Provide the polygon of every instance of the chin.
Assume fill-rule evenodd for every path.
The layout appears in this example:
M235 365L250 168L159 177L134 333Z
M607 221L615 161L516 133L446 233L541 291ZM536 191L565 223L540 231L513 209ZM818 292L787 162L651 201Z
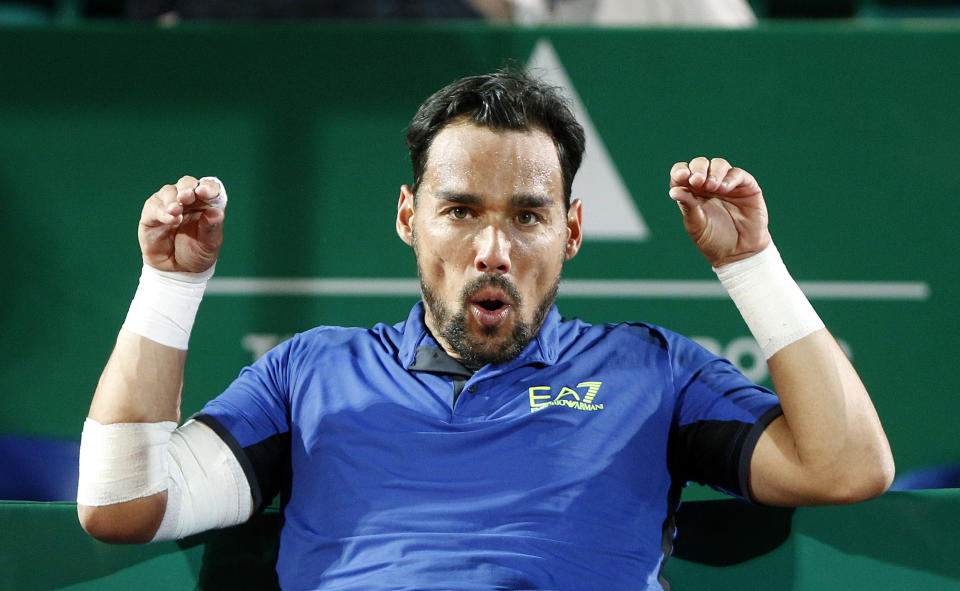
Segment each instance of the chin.
M501 343L497 344L490 344L491 348L500 346L508 340L513 331L512 326L508 326L509 323L505 323L497 326L487 326L479 325L477 331L480 338L493 338L502 334Z

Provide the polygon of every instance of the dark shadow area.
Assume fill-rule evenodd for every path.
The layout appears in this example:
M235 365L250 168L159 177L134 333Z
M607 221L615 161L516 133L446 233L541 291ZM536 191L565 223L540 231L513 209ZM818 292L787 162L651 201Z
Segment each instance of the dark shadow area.
M277 557L282 517L276 510L268 510L255 516L245 524L227 529L207 532L181 540L176 544L185 550L199 546L204 547L196 589L205 591L245 589L256 589L264 591L279 590L275 566Z
M727 566L741 563L768 553L781 545L789 538L795 509L757 505L739 500L718 500L683 503L677 515L677 537L675 541L673 556L680 559L712 566Z

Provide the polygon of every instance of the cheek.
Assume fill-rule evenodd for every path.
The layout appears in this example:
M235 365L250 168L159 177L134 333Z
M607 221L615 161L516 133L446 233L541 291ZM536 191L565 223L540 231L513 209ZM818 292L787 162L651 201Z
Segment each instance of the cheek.
M415 250L417 261L422 273L435 282L443 280L447 276L454 275L456 271L462 264L460 260L464 255L465 250L462 237L457 237L441 228L431 228L428 232L418 233Z
M441 230L435 230L430 232L429 236L424 242L425 250L434 263L447 264L456 258L459 249L456 248L456 242L449 233Z
M565 257L566 247L566 231L551 230L525 241L518 241L514 247L514 252L518 258L532 262L531 271L544 272L549 272L557 266L558 261L562 263Z
M558 273L561 271L565 257L565 243L557 236L552 234L544 236L537 240L516 244L513 249L513 257L517 273L528 286L529 291L539 296L551 289Z

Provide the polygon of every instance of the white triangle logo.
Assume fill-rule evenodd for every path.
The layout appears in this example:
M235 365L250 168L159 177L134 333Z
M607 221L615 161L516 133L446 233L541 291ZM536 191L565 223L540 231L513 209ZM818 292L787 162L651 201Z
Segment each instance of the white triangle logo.
M644 241L649 239L649 230L608 153L583 104L560 61L553 46L548 39L540 39L536 44L528 62L528 67L533 74L549 84L562 88L571 103L573 112L585 131L586 149L580 169L574 181L572 189L573 196L584 200L584 239Z

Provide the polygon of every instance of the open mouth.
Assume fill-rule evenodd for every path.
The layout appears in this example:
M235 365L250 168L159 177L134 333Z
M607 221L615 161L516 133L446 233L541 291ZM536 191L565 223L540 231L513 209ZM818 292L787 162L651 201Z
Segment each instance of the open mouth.
M510 302L505 294L500 290L493 288L480 289L470 300L470 308L474 317L480 325L487 327L495 327L503 324L506 320L511 307Z
M474 302L474 304L482 308L487 311L492 312L498 310L507 304L501 300L495 299L487 299Z

